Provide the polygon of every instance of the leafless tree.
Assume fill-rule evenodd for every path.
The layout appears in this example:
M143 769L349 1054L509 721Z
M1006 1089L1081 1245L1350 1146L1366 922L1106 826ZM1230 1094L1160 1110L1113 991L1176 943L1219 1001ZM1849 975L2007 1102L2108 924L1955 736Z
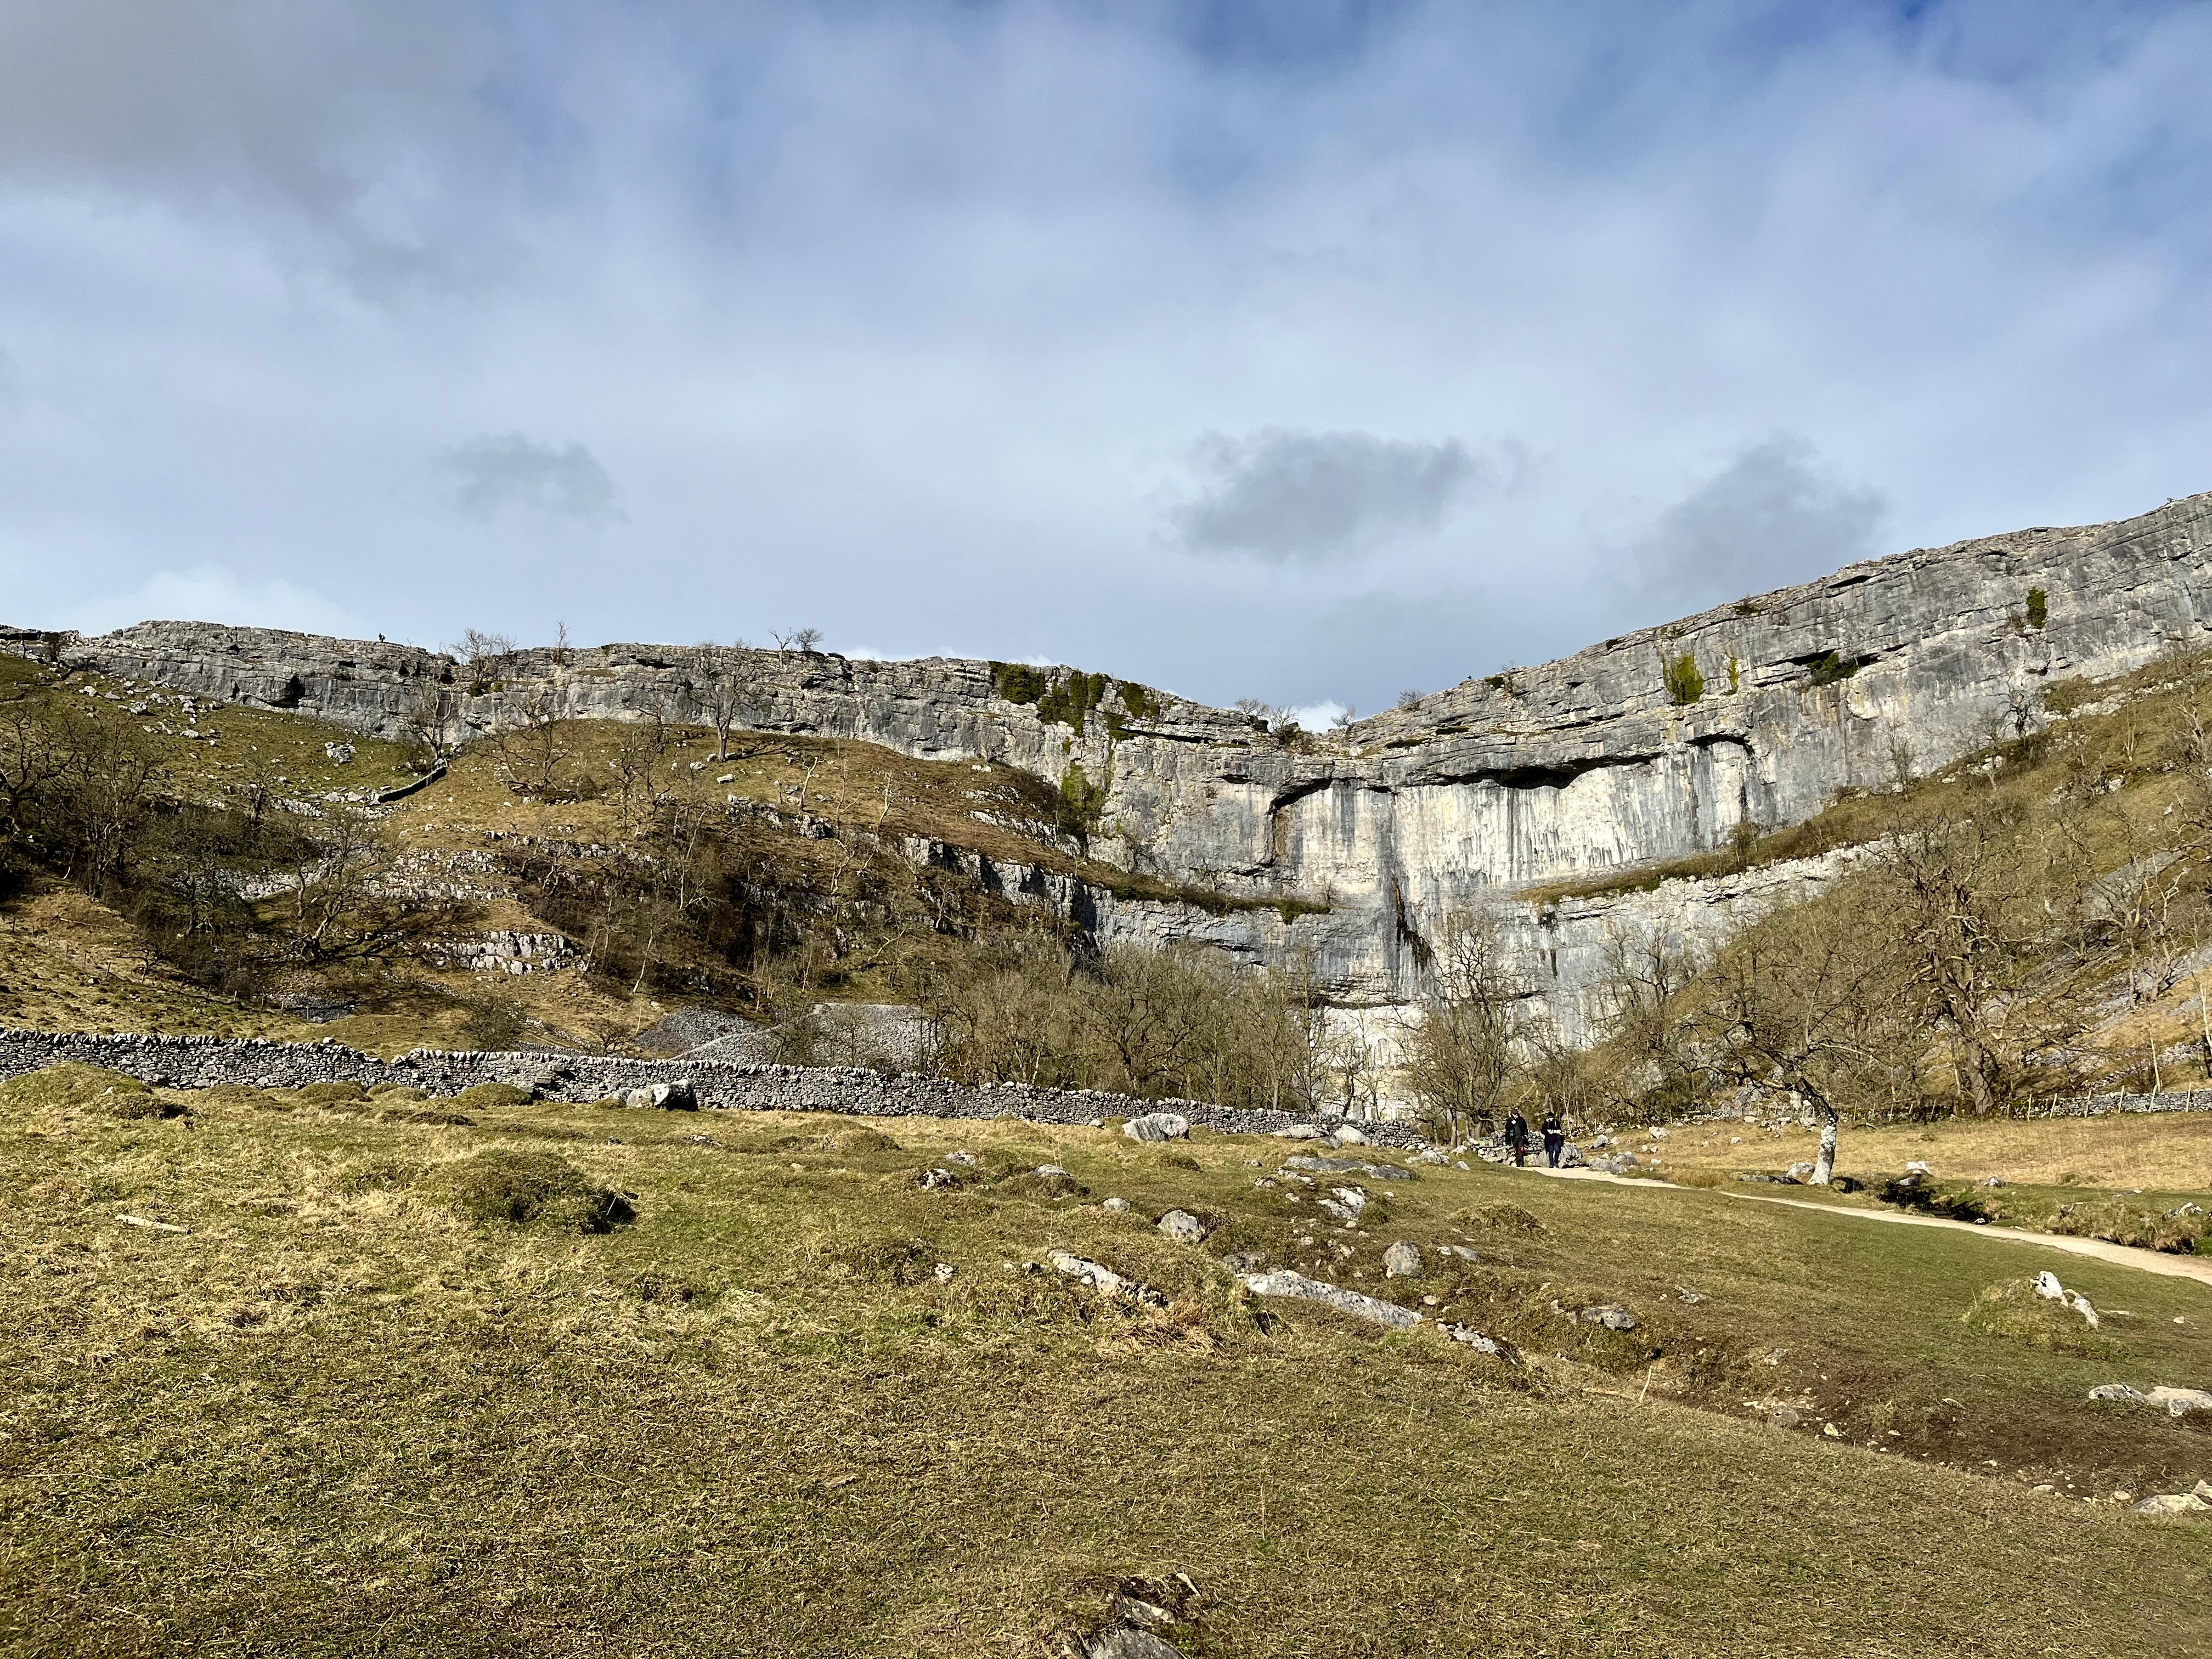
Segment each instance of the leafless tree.
M752 683L738 664L711 647L702 647L697 678L690 689L691 702L717 737L716 761L727 761L730 736L754 701Z
M566 790L559 771L570 752L559 690L550 684L537 684L507 700L503 713L511 717L495 731L494 740L501 757L502 780L520 793L551 797Z
M1495 1121L1503 1111L1503 1097L1518 1065L1518 1052L1530 1029L1527 1006L1534 988L1512 963L1496 913L1487 909L1452 911L1438 927L1417 1001L1415 1022L1406 1043L1404 1079L1439 1139L1451 1144Z
M465 631L459 643L448 647L448 653L459 659L465 668L470 695L483 695L506 674L518 647L511 636L471 628Z
M1822 1132L1811 1181L1825 1186L1832 1179L1842 1112L1854 1102L1890 1101L1917 1090L1916 1073L1929 1036L1914 989L1915 963L1878 883L1843 884L1820 902L1757 920L1724 944L1692 981L1643 1011L1660 1029L1664 1042L1721 1083L1777 1097L1813 1116Z
M400 716L400 740L407 753L408 763L419 771L428 772L447 757L444 695L435 683L425 683L416 687L406 697Z

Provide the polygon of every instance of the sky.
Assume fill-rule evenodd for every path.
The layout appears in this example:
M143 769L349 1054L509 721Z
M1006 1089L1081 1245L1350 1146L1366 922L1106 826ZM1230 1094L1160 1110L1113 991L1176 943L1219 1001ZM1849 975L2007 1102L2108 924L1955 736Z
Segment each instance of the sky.
M1414 0L0 0L0 623L94 630L173 616L442 644L473 627L527 640L735 641L812 625L832 650L1073 662L1217 702L1375 708L1881 553L2035 525L2100 522L2212 486L2212 6L2067 0L1431 5Z

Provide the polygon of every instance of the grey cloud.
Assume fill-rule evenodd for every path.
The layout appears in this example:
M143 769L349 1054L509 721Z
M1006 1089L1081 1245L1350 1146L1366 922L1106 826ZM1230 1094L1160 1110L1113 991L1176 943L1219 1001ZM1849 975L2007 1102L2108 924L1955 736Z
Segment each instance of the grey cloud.
M1880 490L1840 479L1820 465L1811 445L1801 438L1783 434L1746 448L1723 470L1660 514L1650 531L1631 550L1624 578L1639 597L1692 605L1709 604L1809 578L1869 555L1891 508Z
M512 164L518 147L510 117L480 94L513 56L474 5L426 0L297 0L274 5L227 0L73 0L64 5L0 5L0 184L160 201L194 216L257 219L277 239L315 247L363 287L415 277L452 279L501 258L498 233L487 223L487 190Z
M1209 432L1193 447L1188 460L1195 486L1188 497L1172 505L1165 516L1173 538L1198 553L1248 556L1275 563L1318 565L1356 558L1391 537L1436 530L1449 508L1473 487L1502 482L1505 471L1453 437L1432 443L1387 439L1360 431L1311 432L1270 427L1241 437Z
M469 517L489 518L512 507L593 525L623 518L613 481L603 465L580 441L559 448L515 432L501 435L486 434L459 445L447 453L443 462L452 481L453 506Z

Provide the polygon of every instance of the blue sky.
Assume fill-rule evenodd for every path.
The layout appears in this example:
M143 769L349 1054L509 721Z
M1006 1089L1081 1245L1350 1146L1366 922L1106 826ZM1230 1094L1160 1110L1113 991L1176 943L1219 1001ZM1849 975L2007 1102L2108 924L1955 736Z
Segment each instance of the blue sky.
M1877 553L2021 526L2118 518L2211 485L2212 7L2027 1L1915 5L1265 3L477 3L469 0L0 0L0 621L94 628L180 613L442 642L473 625L533 638L727 640L810 623L845 650L1066 659L1208 698L1376 705Z

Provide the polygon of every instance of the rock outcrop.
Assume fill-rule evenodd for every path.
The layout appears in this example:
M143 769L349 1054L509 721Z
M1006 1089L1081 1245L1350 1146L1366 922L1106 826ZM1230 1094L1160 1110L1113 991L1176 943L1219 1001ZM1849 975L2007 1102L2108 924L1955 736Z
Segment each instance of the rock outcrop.
M1326 736L1269 732L1253 719L1104 677L945 659L886 663L820 654L621 645L571 651L527 650L471 663L410 647L188 623L150 622L94 639L0 629L0 647L217 699L312 712L360 732L390 736L427 724L453 739L551 714L617 718L698 711L719 683L737 688L744 727L873 741L917 757L1002 760L1052 780L1092 813L1090 852L1111 864L1281 908L1119 901L1093 890L1049 895L1107 939L1207 941L1250 960L1306 959L1342 997L1382 1004L1408 994L1423 942L1452 908L1542 884L1723 845L1741 821L1771 827L1804 819L1843 787L1885 781L1903 751L1924 768L2039 720L2042 689L2061 677L2116 675L2212 635L2212 495L2197 495L2115 525L2019 532L1862 562L1825 578L1618 637L1565 659L1476 679ZM1600 939L1624 915L1655 902L1712 923L1775 896L1753 883L1516 914L1527 963L1552 985L1563 1020L1572 1024ZM1760 879L1802 885L1826 875L1811 868Z

